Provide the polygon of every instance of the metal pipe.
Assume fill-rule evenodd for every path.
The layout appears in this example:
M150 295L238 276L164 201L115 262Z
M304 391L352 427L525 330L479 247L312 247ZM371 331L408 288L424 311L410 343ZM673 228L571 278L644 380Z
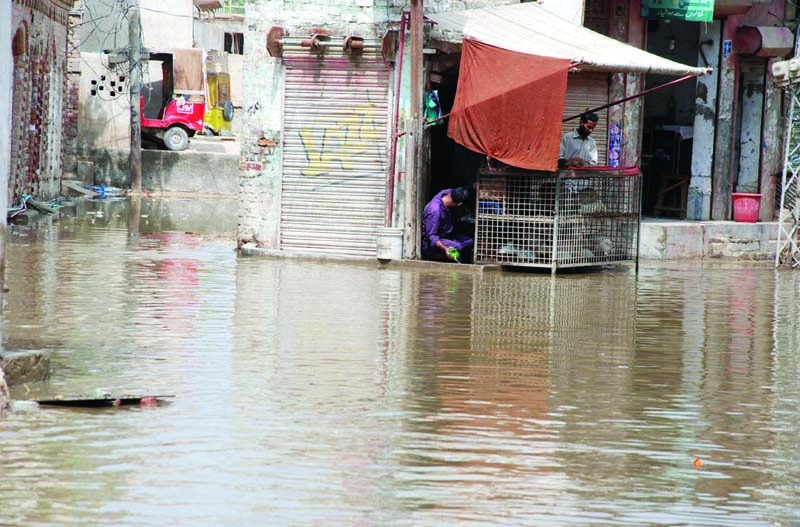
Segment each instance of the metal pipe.
M398 137L399 109L404 49L405 35L408 13L404 11L401 16L398 54L393 113L393 124L389 172L387 176L388 195L387 198L387 213L385 221L386 227L393 227L393 207L395 184L395 177Z
M129 165L131 180L131 193L140 194L142 190L141 118L142 67L141 63L142 41L140 18L140 6L138 0L128 0L128 36L129 40L128 53L130 87L129 90L131 131L130 138Z
M688 75L681 78L658 86L631 96L609 103L605 105L590 109L583 112L563 119L562 122L566 122L578 118L585 113L590 113L605 109L643 96L690 79L697 77L694 75Z
M285 47L295 45L295 46L312 47L316 46L320 48L342 48L343 43L339 41L323 41L321 40L314 43L312 38L289 37L278 40L278 43ZM370 39L359 43L360 48L380 49L382 46L382 41ZM344 41L346 37L342 37L342 41Z

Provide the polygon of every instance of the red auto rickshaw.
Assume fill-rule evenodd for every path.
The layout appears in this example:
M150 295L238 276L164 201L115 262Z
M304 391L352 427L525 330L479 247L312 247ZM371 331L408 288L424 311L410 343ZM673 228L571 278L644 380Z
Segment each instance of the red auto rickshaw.
M182 151L188 147L190 138L203 130L204 114L206 110L205 65L204 49L177 49L172 51L152 52L148 55L150 63L161 62L161 80L148 83L141 99L141 129L143 138L154 138L169 150Z

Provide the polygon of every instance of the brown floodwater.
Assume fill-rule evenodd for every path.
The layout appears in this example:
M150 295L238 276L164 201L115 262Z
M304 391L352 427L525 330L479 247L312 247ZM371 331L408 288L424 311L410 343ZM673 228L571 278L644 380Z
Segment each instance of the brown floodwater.
M8 228L2 337L4 350L48 350L53 372L49 381L11 388L15 399L61 395L134 392L176 395L164 406L87 410L47 409L19 402L0 422L0 525L7 526L560 526L800 526L800 319L800 274L762 264L731 262L673 262L609 268L559 275L513 272L462 272L453 264L431 269L383 269L367 265L238 256L234 248L235 200L147 200L132 208L127 200L85 201L62 210L61 220Z

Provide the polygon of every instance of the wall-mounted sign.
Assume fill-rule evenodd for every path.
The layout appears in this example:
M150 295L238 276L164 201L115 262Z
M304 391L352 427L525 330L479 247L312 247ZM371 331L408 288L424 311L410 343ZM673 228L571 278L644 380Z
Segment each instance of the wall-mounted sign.
M676 19L688 21L705 22L711 22L713 19L714 5L714 0L641 0L641 17L646 18Z
M731 54L732 50L732 40L724 40L723 43L722 49L723 59L725 59Z

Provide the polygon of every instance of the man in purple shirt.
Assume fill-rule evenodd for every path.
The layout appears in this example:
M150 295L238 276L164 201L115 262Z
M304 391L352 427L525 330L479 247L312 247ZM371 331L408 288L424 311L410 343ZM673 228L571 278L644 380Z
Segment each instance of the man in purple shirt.
M473 247L474 240L465 234L454 231L455 223L464 212L463 205L471 198L471 191L466 187L459 187L455 189L446 189L438 193L426 206L423 211L422 224L422 254L425 259L442 260L456 260L448 251L449 248L455 248L461 253L467 252Z

